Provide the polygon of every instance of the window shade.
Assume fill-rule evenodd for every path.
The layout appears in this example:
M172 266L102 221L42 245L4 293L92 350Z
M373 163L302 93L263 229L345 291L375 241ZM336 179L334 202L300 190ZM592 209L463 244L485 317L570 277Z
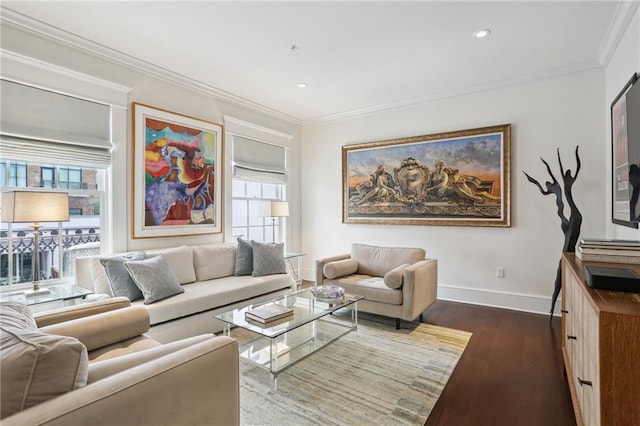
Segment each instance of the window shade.
M0 113L0 157L9 159L52 162L62 162L66 164L78 164L107 165L111 163L110 120L110 106L96 103L0 79L2 97Z
M237 136L233 136L234 178L253 181L285 184L287 180L286 161L286 153L285 148Z

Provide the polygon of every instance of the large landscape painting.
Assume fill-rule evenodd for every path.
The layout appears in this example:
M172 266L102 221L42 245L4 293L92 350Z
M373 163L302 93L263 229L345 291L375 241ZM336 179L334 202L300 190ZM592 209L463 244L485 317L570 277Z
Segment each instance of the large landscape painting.
M345 146L342 147L343 169L343 223L369 223L419 225L495 226L510 226L509 201L510 124L503 125Z

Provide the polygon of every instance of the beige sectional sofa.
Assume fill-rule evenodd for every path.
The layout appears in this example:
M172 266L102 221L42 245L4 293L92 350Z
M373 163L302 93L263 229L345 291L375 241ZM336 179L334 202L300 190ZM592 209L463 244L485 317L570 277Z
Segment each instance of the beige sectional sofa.
M151 327L147 334L159 341L164 343L196 335L222 331L222 322L213 319L213 315L253 301L267 300L296 289L295 280L287 273L260 276L244 275L234 276L236 261L236 243L215 243L195 246L184 246L159 250L151 250L144 252L147 258L162 254L175 274L184 292L150 304L144 304L143 300L132 301L132 306L144 306L148 311ZM98 294L104 294L113 297L108 278L98 256L76 258L75 263L77 284Z
M5 425L189 425L239 425L239 359L237 342L231 338L206 334L162 345L145 334L149 327L149 315L144 307L130 307L129 299L117 297L106 300L67 307L33 316L27 306L18 302L0 302L0 375L2 379L0 407L0 424Z

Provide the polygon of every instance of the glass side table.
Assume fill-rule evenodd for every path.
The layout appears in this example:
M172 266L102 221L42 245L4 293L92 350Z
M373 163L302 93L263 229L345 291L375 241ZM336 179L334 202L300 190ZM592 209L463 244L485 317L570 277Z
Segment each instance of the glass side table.
M301 253L285 253L284 256L287 267L289 273L294 279L296 281L297 289L299 289L302 283L302 272L301 274L302 266L302 257L307 254Z
M52 302L62 302L66 304L69 304L77 299L83 298L88 295L94 293L91 291L75 285L63 284L42 287L51 290L47 293L27 296L24 292L18 291L6 292L0 293L0 300L5 301L18 301L30 306Z

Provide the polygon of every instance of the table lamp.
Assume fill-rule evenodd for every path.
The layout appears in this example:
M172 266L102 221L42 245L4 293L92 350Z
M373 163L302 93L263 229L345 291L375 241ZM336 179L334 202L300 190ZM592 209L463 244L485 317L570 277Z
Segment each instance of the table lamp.
M22 191L17 190L2 193L2 221L9 223L33 223L34 245L34 249L32 257L33 265L33 290L25 292L27 296L31 296L50 292L45 288L40 289L39 242L39 236L40 222L64 222L69 221L68 193L62 192Z
M271 201L271 208L270 215L272 219L273 242L275 243L275 222L278 217L289 217L289 205L287 201Z

